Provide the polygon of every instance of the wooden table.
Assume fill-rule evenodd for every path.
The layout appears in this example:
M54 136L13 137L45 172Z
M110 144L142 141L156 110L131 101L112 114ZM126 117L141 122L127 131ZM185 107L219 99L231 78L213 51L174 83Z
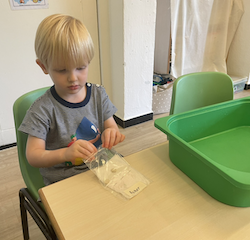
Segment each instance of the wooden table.
M240 208L229 206L219 202L211 197L177 168L173 165L168 156L168 142L131 155L125 158L130 164L133 167L150 179L152 183L135 197L130 200L123 200L113 195L101 185L94 174L90 171L80 174L44 188L39 191L40 196L59 239L69 239L120 240L124 239L133 240L144 240L148 239L157 240L173 240L182 239L202 240L206 239L213 240L217 239L221 240L228 239L250 239L250 208Z

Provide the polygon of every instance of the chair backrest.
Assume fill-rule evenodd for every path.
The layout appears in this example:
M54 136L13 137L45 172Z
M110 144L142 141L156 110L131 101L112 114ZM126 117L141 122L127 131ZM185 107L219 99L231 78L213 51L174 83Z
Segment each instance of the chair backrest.
M38 168L32 167L28 162L26 158L26 150L27 134L21 133L18 129L23 120L24 116L31 105L37 98L44 94L49 87L45 87L40 89L29 92L23 95L16 100L13 106L13 110L15 125L16 132L17 144L19 163L22 175L25 183L28 189L34 198L38 199L39 195L37 190L44 186L43 180Z
M233 86L233 82L231 78L226 74L218 72L201 72L197 73L193 73L181 76L174 81L173 88L171 106L170 110L170 114L175 114L206 106L230 100L232 100L234 96Z

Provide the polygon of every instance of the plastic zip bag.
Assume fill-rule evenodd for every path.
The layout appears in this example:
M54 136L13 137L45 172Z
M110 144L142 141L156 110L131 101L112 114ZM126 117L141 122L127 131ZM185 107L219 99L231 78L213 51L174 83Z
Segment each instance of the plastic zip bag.
M99 148L98 152L85 161L85 163L88 167L97 177L100 181L104 187L110 190L121 195L127 199L131 199L139 193L146 187L150 184L150 181L140 173L130 166L130 165L120 154L115 151L104 148Z

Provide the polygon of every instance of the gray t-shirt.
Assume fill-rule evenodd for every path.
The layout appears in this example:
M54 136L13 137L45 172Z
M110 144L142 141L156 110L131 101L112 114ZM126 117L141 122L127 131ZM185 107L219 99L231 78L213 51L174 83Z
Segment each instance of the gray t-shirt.
M87 83L87 95L83 102L79 103L71 103L64 100L56 93L54 86L52 87L43 95L35 101L27 112L23 121L19 128L20 131L44 140L46 144L46 150L53 150L67 147L71 141L72 135L76 135L77 139L91 140L96 139L98 140L93 144L97 147L101 144L101 138L97 136L104 131L104 121L113 116L117 110L109 99L103 86ZM87 166L84 164L77 166L69 166L65 163L62 163L49 168L40 168L40 172L43 177L45 186L82 172L88 170Z

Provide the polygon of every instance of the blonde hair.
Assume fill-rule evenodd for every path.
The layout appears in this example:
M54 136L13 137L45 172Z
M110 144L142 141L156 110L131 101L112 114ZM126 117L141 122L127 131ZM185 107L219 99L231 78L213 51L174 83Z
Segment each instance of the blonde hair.
M93 44L92 39L87 29L81 21L70 16L61 14L54 14L44 19L40 24L37 30L35 41L35 50L37 58L43 63L46 68L54 61L64 61L67 67L71 63L79 66L86 65L91 61L94 55L94 48Z

